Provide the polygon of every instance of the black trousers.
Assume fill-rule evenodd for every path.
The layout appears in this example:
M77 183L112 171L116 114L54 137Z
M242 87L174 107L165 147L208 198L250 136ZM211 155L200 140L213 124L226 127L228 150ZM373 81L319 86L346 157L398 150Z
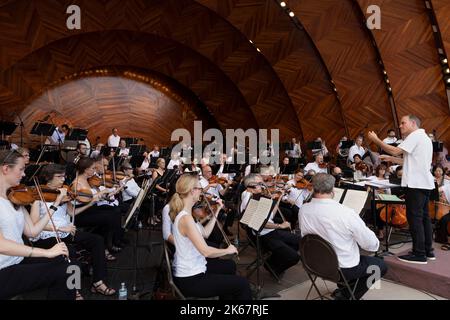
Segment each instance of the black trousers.
M121 213L120 208L106 205L104 206L93 206L81 213L75 217L75 225L78 227L95 227L96 231L103 237L106 246L109 250L113 244L117 244L123 235L123 232L121 226Z
M272 268L275 273L279 274L283 272L292 266L296 265L299 261L300 257L298 253L299 246L300 236L285 230L275 230L261 237L260 238L263 246L272 253L270 257L267 261Z
M369 289L373 283L367 283L369 278L373 275L373 270L369 269L370 266L377 266L380 271L380 277L382 277L386 274L387 270L387 266L383 260L379 258L375 257L365 256L360 256L360 263L356 266L352 268L341 268L342 272L349 283L351 288L354 289L355 298L359 300ZM342 293L348 298L352 297L346 288ZM356 288L353 287L358 279L358 282ZM339 285L340 289L344 286Z
M217 296L221 299L244 300L251 300L252 298L250 287L247 279L236 275L236 265L233 260L217 259L207 259L207 272L188 277L174 277L174 281L184 295L188 297L198 297L203 298Z
M413 246L412 250L414 255L420 256L424 256L428 253L433 253L432 241L433 237L432 232L432 225L428 210L428 205L430 190L410 188L406 188L406 210L408 223L413 242Z
M48 292L47 299L54 300L75 300L76 290L69 290L66 283L69 276L66 272L69 265L62 257L57 257L52 259L42 258L26 258L20 263L0 270L0 300L9 299L17 295L44 288L48 288Z
M97 282L101 280L106 280L107 274L107 269L105 255L105 249L104 242L101 236L94 234L86 232L81 231L77 231L73 240L71 235L61 239L61 241L65 242L68 246L72 244L78 244L84 249L91 253L93 272L93 283ZM38 247L48 249L52 247L57 243L55 237L45 239L41 239L35 242L35 245ZM73 255L71 254L71 260Z
M448 224L450 224L450 213L445 215L441 218L437 224L435 241L441 243L448 243Z

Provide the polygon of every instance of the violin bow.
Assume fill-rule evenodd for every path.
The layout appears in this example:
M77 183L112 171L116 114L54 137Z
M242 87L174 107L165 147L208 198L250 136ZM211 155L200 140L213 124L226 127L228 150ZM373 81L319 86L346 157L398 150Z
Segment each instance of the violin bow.
M49 217L49 221L51 222L52 229L55 234L55 237L58 244L61 243L61 240L55 226L53 219L46 202L41 191L41 189L37 179L37 177L33 177L33 180L35 184L36 189L38 192L39 196L41 200L44 204L46 211ZM71 263L70 259L67 255L65 258L69 263Z
M78 190L78 171L76 172L75 185L75 189L73 203L72 214L71 221L73 226L75 226L75 220L76 202ZM74 238L74 235L73 236Z

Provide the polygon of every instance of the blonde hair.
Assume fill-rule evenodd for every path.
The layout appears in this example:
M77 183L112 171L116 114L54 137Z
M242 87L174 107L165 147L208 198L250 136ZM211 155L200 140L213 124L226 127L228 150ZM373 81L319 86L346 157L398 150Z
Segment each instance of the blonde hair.
M160 165L164 160L165 162L164 158L158 158L156 162L156 163L159 167Z
M185 174L180 177L176 183L176 192L171 198L169 205L170 209L169 214L172 222L174 222L177 215L183 209L184 205L182 199L186 198L188 195L196 186L198 182L198 175Z

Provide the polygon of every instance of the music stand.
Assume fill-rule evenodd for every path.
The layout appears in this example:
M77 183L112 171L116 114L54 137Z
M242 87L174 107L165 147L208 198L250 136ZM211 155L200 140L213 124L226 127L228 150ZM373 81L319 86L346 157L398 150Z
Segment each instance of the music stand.
M153 252L152 247L154 245L163 245L159 242L151 242L145 245L139 245L139 233L141 229L138 222L139 210L141 206L143 201L147 196L148 192L152 192L153 188L155 187L158 180L157 178L153 183L149 178L145 183L141 189L132 205L129 209L127 213L127 217L123 225L123 229L133 228L136 230L136 234L135 241L133 249L134 255L134 282L132 288L132 293L129 300L137 300L147 295L152 293L148 291L141 292L137 290L138 254L138 248L145 248L151 253Z
M72 128L69 135L65 137L65 140L69 140L82 141L86 140L88 134L88 130L83 129L79 128Z
M237 164L227 164L227 162L224 166L223 173L227 173L231 174L235 173L235 174L239 173L241 169L241 165Z
M439 141L433 141L433 153L436 153L443 152L443 146L444 146L443 142Z
M129 151L129 156L133 156L132 157L140 155L144 146L137 144L130 144Z
M342 143L340 149L348 149L350 148L354 145L354 141L352 140L348 140L346 141L342 141Z
M4 136L9 136L14 132L17 127L17 124L13 122L4 121L0 121L0 126L1 140L4 140Z
M267 222L274 213L275 207L277 203L271 199L261 197L259 200L251 199L245 211L242 216L240 222L255 231L256 239L256 246L257 256L256 261L257 283L257 299L260 299L261 289L260 267L265 264L261 253L260 234Z
M55 125L47 123L41 122L36 122L33 126L31 131L30 134L37 135L41 137L41 149L43 146L43 137L46 136L51 136L56 127Z

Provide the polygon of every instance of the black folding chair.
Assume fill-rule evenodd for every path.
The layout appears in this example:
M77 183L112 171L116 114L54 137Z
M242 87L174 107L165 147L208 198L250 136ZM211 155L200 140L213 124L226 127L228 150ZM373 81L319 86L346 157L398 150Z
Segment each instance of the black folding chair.
M312 283L307 295L306 300L307 300L312 289L314 287L322 301L324 298L328 299L325 295L321 293L316 284L316 279L319 277L325 280L327 280L342 286L347 289L351 296L349 300L355 300L354 291L357 285L358 281L354 284L353 290L345 277L339 265L337 256L331 244L319 236L314 234L310 234L303 237L300 241L300 253L303 266L307 273Z

